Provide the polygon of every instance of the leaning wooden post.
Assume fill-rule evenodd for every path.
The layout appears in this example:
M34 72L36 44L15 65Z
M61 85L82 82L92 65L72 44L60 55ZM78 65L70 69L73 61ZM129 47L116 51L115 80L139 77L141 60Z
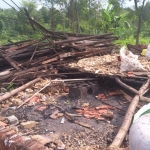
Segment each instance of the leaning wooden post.
M36 78L38 79L35 79L27 83L16 89L12 90L12 91L7 93L2 96L0 96L0 103L5 100L16 94L21 91L25 89L33 84L34 84L41 80L41 78Z
M130 105L127 111L123 122L122 125L119 130L116 136L111 145L107 148L104 150L118 150L122 143L126 134L127 134L129 128L132 120L132 118L134 114L136 107L137 106L141 95L143 95L143 94L148 87L149 85L150 80L148 79L146 83L146 84L143 85L138 92L140 94L135 96L130 104Z

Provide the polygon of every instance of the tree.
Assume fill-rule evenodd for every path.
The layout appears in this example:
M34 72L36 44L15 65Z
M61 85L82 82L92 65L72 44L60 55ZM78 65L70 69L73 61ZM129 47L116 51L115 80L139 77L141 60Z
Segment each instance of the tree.
M137 47L139 43L139 39L141 28L142 18L142 14L143 10L146 0L134 0L135 7L136 13L138 19L137 24L136 39L136 45Z
M4 23L1 19L0 21L0 33L2 31L4 26Z
M148 1L145 5L143 9L142 17L143 23L141 28L141 32L143 37L150 37L150 14L149 16L150 12L150 2Z
M50 15L50 20L49 18L50 22L50 26L52 31L56 30L55 29L55 11L56 13L55 9L56 11L55 6L60 4L61 3L60 0L40 0L38 1L42 2L43 5L49 9Z

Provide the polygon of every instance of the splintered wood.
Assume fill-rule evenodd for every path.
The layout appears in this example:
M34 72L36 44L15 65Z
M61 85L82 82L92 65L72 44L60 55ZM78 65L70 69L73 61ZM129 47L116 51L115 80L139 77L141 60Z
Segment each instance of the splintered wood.
M119 62L117 62L117 56L105 55L103 56L98 56L87 58L82 59L80 60L76 63L70 63L69 66L71 67L78 68L78 67L86 71L87 71L98 74L110 74L110 75L118 73L120 68L119 67Z
M71 63L68 65L72 68L77 68L83 71L85 71L97 74L107 75L124 74L120 72L120 61L117 60L118 55L108 55L110 54L102 56L97 56L81 59L76 63ZM150 62L144 57L139 57L140 63L142 64L146 71L150 71Z

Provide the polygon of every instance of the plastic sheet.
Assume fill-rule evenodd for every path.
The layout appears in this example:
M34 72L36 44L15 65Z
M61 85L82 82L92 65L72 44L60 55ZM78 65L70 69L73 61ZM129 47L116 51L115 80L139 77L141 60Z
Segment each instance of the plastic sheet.
M125 49L127 48L125 46L121 48L120 51L121 64L120 69L121 72L132 71L144 71L144 69L142 65L141 64L138 59L138 55L135 55L131 52Z
M132 125L130 129L129 138L129 150L150 150L150 113L149 113L147 114L146 114L137 119Z

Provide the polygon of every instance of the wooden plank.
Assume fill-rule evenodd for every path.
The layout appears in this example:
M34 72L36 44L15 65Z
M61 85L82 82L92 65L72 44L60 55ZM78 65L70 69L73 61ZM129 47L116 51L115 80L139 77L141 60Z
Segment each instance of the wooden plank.
M104 37L109 35L109 36L113 34L111 33L108 33L104 34L93 36L84 37L73 39L68 40L56 41L52 43L57 44L69 43L73 42L86 40L90 39L99 38L104 38Z
M46 39L45 37L37 40L34 40L28 43L22 44L24 45L11 47L10 48L6 50L6 52L10 52L16 50L17 50L28 47L34 44L42 41Z
M16 64L10 57L5 57L3 54L4 59L7 60L8 63L14 68L19 71L23 70L18 66Z
M19 71L23 70L18 66L16 64L12 59L1 52L2 53L0 53L3 58L14 68Z

